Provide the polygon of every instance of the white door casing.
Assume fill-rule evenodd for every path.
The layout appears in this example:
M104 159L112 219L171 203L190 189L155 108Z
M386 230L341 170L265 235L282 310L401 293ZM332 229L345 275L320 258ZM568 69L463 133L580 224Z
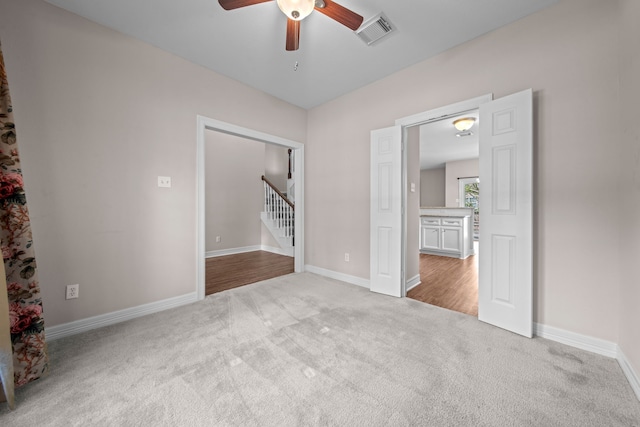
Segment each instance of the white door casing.
M486 94L474 98L398 119L395 121L396 127L378 130L382 132L391 130L395 138L401 139L396 143L398 158L404 163L397 168L393 167L394 185L401 193L398 197L400 201L400 208L395 211L400 215L399 238L399 248L393 250L393 255L400 257L400 267L389 269L389 273L397 276L395 279L379 274L378 258L384 259L384 255L378 252L378 238L374 231L378 224L374 220L374 212L379 202L377 192L373 191L378 186L378 177L374 175L374 169L378 168L378 158L373 156L374 136L385 136L374 134L379 131L372 131L371 138L371 200L370 207L371 211L370 234L370 290L399 297L405 296L405 291L403 272L407 254L405 251L407 212L402 213L402 206L407 200L406 191L407 193L406 182L406 155L402 156L401 150L406 127L407 128L458 115L464 112L478 109L480 105L493 99L493 94ZM394 227L398 224L393 221ZM395 176L399 180L395 182Z
M532 333L532 182L533 178L532 157L532 91L528 90L493 102L492 93L396 120L396 124L406 128L448 118L473 109L481 108L480 127L481 148L480 155L480 176L483 186L480 210L483 214L483 231L480 239L479 320L531 337ZM371 231L371 284L374 282L373 268L374 260L374 225L372 213ZM400 270L395 288L386 293L396 295L402 293ZM485 212L495 206L496 211L491 213L493 221L485 225ZM372 172L372 212L374 193L374 176ZM490 176L497 176L496 182L486 183ZM402 169L395 176L404 177ZM492 195L493 189L498 198L494 201ZM514 140L510 147L507 138ZM511 211L511 218L507 218L507 211ZM489 138L489 146L483 140ZM494 166L493 157L494 153L496 161ZM403 246L406 239L403 235ZM374 160L372 155L372 171ZM487 191L489 185L493 186Z
M371 131L371 164L370 231L370 291L397 297L402 297L402 203L402 129L400 125Z
M305 272L304 248L304 144L244 127L210 118L198 115L197 120L196 163L196 248L196 296L200 300L205 298L205 187L205 131L210 130L235 136L292 149L294 167L294 191L296 203L296 213L294 225L296 244L294 248L294 272Z
M480 200L480 211L482 215L482 225L480 232L479 287L478 316L480 320L528 337L532 337L532 300L533 296L532 261L532 155L533 151L532 128L532 89L524 91L480 105L479 125L480 129L480 180L482 184L482 196Z
M480 320L531 338L533 331L533 287L532 270L533 238L532 217L533 147L532 90L525 91L493 101L491 94L417 114L396 120L396 125L403 127L415 126L476 108L480 108L480 180L483 184L480 210L483 214L483 225L480 236L479 315ZM379 262L394 253L402 259L400 249L388 249L386 253L379 252L379 235L394 235L390 232L396 227L402 232L402 225L390 220L392 227L383 233L378 232L385 226L377 210L380 204L378 190L381 177L373 172L384 162L374 156L374 146L388 144L391 128L372 132L371 213L371 290L400 297L402 290L402 267L395 269L391 263L385 264L386 274L380 274ZM391 188L404 188L401 182L397 182L392 178L386 178ZM393 172L394 176L402 180L403 170ZM401 136L403 130L397 129L390 134ZM396 210L401 222L403 216L401 210ZM394 245L396 241L391 237L390 242ZM386 203L392 203L394 199L390 198ZM401 159L401 151L396 154ZM401 143L396 145L400 151Z

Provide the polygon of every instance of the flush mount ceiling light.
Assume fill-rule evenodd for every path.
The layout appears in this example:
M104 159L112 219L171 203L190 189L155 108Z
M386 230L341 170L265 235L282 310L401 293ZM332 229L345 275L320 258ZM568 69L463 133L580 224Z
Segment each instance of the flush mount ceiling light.
M290 19L297 21L299 21L309 16L314 9L315 5L315 0L277 0L277 4L280 10Z
M464 117L466 118L461 118L454 121L453 124L456 129L461 132L465 132L469 130L474 124L476 120L474 117Z

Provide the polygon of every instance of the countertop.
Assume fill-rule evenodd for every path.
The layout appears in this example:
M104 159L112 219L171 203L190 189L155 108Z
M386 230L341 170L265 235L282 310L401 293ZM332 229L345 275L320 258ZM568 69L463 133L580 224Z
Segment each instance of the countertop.
M471 216L473 212L473 208L453 207L420 207L420 217L460 217L462 218Z

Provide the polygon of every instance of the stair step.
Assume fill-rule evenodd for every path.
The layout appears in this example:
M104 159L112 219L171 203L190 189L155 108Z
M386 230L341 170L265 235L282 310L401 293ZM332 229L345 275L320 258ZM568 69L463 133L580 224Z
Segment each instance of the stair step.
M268 218L268 212L261 212L261 219L274 238L282 249L288 252L290 256L293 256L294 250L293 224L289 227L291 236L285 237L285 232L283 228L278 228L277 226L278 220L273 220Z

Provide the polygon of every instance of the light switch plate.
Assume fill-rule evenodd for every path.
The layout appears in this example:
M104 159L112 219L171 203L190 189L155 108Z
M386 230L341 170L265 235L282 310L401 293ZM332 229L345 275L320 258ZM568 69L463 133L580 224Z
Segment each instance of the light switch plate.
M411 192L415 192L416 190L415 185L416 184L412 182L410 185L410 190Z
M158 187L169 188L171 187L171 177L163 176L158 176Z

